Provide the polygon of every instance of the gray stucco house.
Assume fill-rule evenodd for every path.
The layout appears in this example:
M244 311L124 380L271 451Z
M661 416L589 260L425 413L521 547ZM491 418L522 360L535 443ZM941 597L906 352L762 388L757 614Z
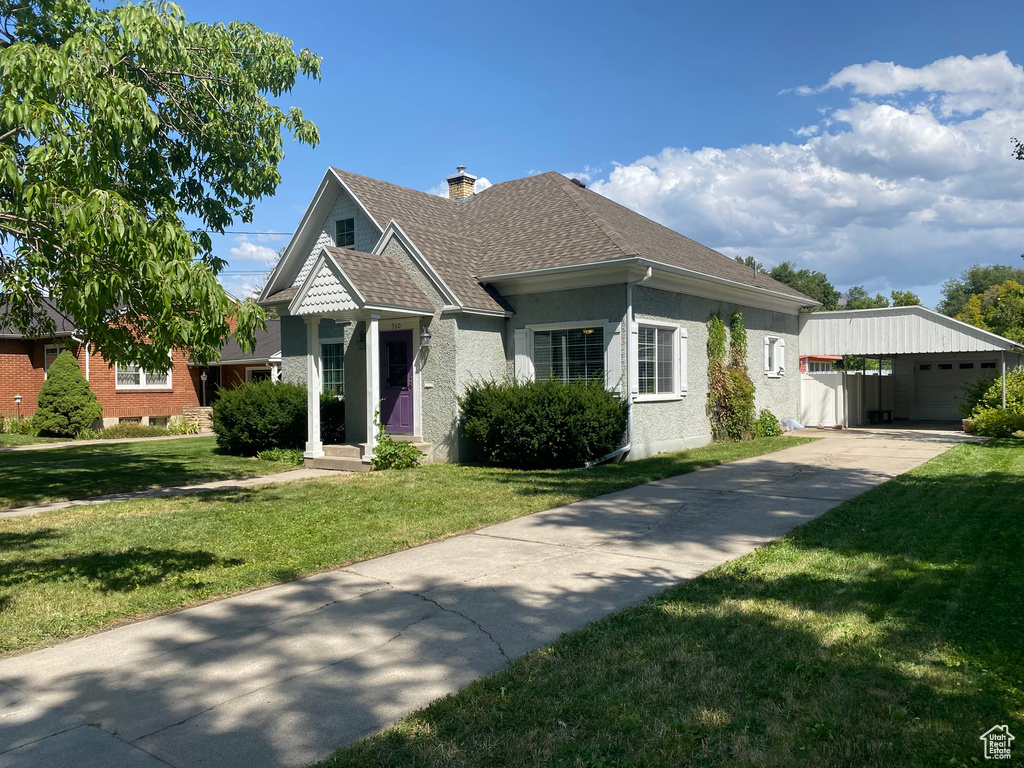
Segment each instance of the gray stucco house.
M797 339L799 310L816 302L797 291L590 191L582 183L552 172L501 183L473 195L474 177L461 167L449 180L448 199L330 167L259 300L281 315L282 378L308 385L310 413L317 417L322 386L345 394L348 447L322 446L317 418L311 418L306 453L308 463L349 468L368 462L373 449L375 411L389 430L427 444L433 461L456 461L468 456L458 425L457 397L473 380L509 377L603 378L607 386L632 400L627 459L708 443L712 439L706 413L706 321L711 313L742 312L749 336L749 367L756 386L757 407L795 418L800 410Z

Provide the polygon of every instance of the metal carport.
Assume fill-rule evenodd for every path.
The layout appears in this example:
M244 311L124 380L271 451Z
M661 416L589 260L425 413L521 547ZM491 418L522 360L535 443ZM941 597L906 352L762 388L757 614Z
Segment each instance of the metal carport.
M891 394L887 403L884 395L878 398L877 408L891 410L893 418L915 420L954 420L960 417L956 407L961 397L963 385L983 376L1001 374L1004 388L1006 371L1024 364L1024 345L920 306L805 313L800 316L799 355L843 355L892 360ZM845 418L836 417L836 422L849 426L864 423L864 398L847 391L843 407ZM860 386L862 396L865 386L862 378ZM883 377L877 379L880 392ZM846 389L850 386L844 377Z

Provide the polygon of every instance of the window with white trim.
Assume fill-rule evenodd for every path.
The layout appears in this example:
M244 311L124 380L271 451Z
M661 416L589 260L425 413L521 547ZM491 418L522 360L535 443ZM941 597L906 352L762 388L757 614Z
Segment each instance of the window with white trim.
M764 345L764 374L771 377L778 377L783 375L785 371L784 362L784 341L781 337L773 336L765 336Z
M354 218L348 218L335 221L335 246L342 248L355 248L355 235Z
M676 329L641 325L638 328L638 395L677 395Z
M829 373L833 372L833 363L830 361L808 361L808 373Z
M47 345L44 349L44 379L48 374L49 368L59 355L62 350L58 345Z
M162 373L156 372L149 372L134 364L127 365L115 364L115 380L117 389L150 388L169 388L171 384L171 376L170 371Z
M323 343L321 347L322 377L322 392L343 398L345 393L344 378L344 343Z
M533 331L533 363L537 380L556 378L566 382L582 380L604 380L605 370L604 327L584 327Z

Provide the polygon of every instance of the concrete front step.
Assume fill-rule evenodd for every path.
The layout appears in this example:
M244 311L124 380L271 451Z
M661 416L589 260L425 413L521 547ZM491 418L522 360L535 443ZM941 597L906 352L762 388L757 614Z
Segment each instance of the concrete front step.
M366 453L367 443L360 444L326 445L323 448L325 456L319 458L305 459L305 467L312 469L322 469L340 471L368 471L372 468L370 462L363 462L362 457ZM420 436L408 435L392 435L396 441L410 442L425 455L425 462L431 461L432 443L424 442Z
M363 472L372 470L370 462L363 462L361 458L351 458L326 455L318 458L305 458L305 464L306 468L313 469L320 469L336 471Z

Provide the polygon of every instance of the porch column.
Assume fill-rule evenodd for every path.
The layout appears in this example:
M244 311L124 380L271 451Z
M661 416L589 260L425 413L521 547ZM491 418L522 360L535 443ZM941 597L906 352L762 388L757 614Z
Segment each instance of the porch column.
M366 450L362 458L366 461L370 461L376 444L377 422L377 413L380 407L380 380L379 369L380 365L379 334L379 313L371 313L366 330L366 417L367 431Z
M304 458L318 458L324 455L320 426L321 361L321 355L318 330L320 318L317 316L305 318L307 330L307 439Z

